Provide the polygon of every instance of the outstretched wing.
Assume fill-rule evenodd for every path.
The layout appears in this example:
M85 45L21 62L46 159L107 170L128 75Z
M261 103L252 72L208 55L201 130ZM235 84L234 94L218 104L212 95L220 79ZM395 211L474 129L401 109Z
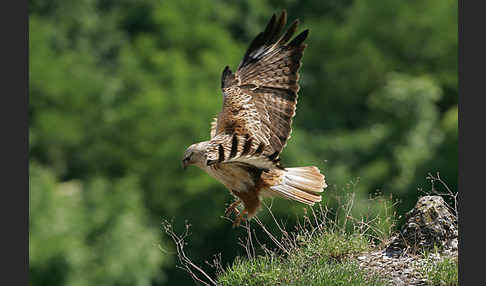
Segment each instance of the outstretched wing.
M283 11L278 19L273 15L265 30L254 39L234 74L227 66L222 73L223 111L219 113L216 123L212 125L210 147L208 151L208 164L225 161L236 161L257 160L266 166L271 162L278 162L278 157L290 136L292 119L295 114L295 108L297 101L299 70L303 53L306 46L303 42L308 34L308 30L304 31L289 42L296 30L299 20L294 21L288 30L281 36L283 29L286 24L287 12Z

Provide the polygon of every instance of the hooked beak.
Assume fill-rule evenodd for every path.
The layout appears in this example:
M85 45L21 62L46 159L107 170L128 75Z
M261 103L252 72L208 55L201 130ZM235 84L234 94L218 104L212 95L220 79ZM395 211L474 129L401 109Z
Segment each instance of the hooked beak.
M183 170L186 170L187 169L187 165L185 160L183 160L182 163Z

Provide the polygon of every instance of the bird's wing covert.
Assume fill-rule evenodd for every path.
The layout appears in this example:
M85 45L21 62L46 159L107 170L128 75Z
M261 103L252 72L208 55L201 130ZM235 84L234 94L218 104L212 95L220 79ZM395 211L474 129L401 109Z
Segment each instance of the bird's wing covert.
M304 41L308 34L308 30L303 31L290 41L297 28L298 20L294 21L282 36L282 32L286 24L287 13L283 11L278 19L273 15L265 30L254 38L234 74L227 66L222 73L221 85L223 94L223 108L211 130L211 146L208 151L208 164L233 160L246 156L251 158L254 154L260 161L262 156L275 163L290 137L292 120L295 114L297 99L299 73L298 72L305 47Z

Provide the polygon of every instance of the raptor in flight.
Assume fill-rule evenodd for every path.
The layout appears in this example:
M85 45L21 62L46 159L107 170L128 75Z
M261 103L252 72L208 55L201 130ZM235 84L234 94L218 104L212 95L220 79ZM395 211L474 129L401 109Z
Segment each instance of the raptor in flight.
M249 219L256 214L263 197L278 196L310 205L321 201L321 193L326 186L324 177L316 166L285 168L279 163L279 155L290 137L292 120L295 114L297 99L299 73L303 52L307 45L303 43L308 35L308 29L291 39L297 28L298 20L294 21L287 30L283 33L287 18L285 10L279 17L273 16L263 32L257 35L250 45L234 74L227 65L222 73L221 84L223 99L223 108L211 125L210 140L191 145L185 152L183 159L183 167L194 165L202 169L226 186L237 199L226 210L226 215L235 212L237 216L233 225L238 226L244 219L245 213ZM244 207L243 211L238 211L238 206L242 203Z

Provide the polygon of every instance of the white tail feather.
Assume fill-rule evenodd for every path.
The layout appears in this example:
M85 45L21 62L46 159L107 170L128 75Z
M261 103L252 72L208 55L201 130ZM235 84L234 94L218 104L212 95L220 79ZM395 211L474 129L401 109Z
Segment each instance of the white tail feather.
M310 205L314 205L315 202L321 202L321 197L320 193L327 187L324 175L320 173L319 169L313 166L311 167L305 167L287 168L282 172L280 184L272 186L267 190L272 194L280 196L285 198L295 200Z

